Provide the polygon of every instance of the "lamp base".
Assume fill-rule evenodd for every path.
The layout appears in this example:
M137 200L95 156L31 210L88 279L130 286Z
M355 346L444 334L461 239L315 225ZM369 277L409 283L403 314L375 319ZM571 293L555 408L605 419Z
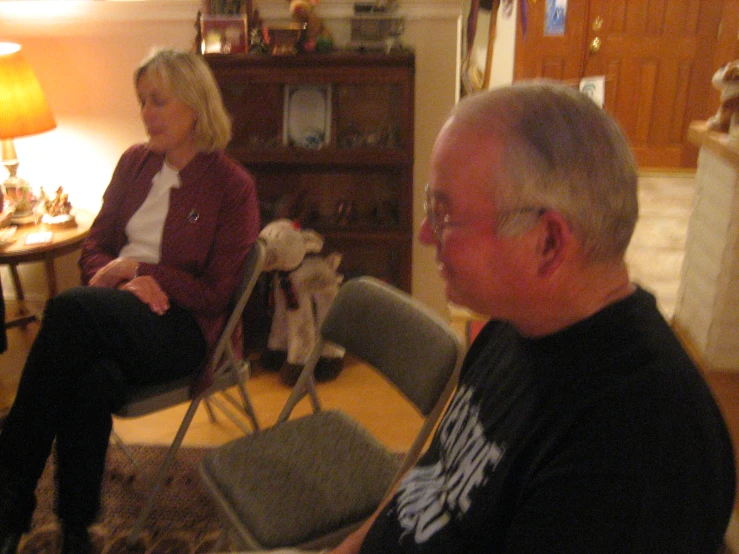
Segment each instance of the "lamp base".
M34 210L38 202L37 198L33 193L29 183L23 179L15 175L11 175L2 183L5 190L5 198L11 202L14 206L12 221L16 223L25 223L30 217L35 221L35 217Z

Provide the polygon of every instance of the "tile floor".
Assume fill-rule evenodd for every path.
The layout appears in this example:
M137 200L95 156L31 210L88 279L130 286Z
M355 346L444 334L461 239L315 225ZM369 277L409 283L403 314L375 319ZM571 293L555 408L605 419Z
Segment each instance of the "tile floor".
M640 216L626 258L633 280L653 292L657 298L659 307L667 319L671 318L675 309L688 225L695 187L694 173L683 173L667 174L649 173L641 176L639 183Z

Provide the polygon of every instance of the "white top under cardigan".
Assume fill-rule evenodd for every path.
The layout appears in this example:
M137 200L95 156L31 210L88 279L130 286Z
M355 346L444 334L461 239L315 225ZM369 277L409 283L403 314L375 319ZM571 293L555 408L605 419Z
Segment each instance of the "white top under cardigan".
M164 224L169 207L169 195L170 189L180 187L179 172L165 162L161 169L152 179L152 187L143 203L126 224L126 233L129 242L121 250L119 256L151 264L159 264L161 253L161 243Z

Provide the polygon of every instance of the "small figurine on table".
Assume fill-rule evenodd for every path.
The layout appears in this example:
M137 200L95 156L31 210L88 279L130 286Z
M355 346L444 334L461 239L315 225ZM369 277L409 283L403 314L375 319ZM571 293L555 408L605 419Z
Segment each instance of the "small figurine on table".
M63 192L63 187L60 186L57 190L55 195L53 198L45 197L44 202L46 213L52 216L66 215L71 213L72 205L68 198L68 194Z
M67 227L76 225L75 217L71 213L72 209L72 205L68 198L68 194L64 192L63 187L59 186L54 197L48 197L41 188L41 198L44 205L45 213L42 217L42 223L53 227Z

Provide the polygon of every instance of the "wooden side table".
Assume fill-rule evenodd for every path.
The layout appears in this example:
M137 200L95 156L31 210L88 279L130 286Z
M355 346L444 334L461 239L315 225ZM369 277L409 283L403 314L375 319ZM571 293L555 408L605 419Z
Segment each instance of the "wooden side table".
M28 313L23 304L25 298L21 281L16 267L21 263L43 262L45 267L49 299L57 294L57 280L54 262L56 258L75 251L79 248L88 234L95 214L81 210L75 210L75 218L77 223L75 227L50 229L43 225L22 225L18 227L14 237L14 242L0 248L0 263L9 266L16 296L21 305L21 311L16 318L5 323L6 327L23 326L36 319L35 315ZM26 244L26 237L30 234L41 231L52 231L52 241L41 244Z

